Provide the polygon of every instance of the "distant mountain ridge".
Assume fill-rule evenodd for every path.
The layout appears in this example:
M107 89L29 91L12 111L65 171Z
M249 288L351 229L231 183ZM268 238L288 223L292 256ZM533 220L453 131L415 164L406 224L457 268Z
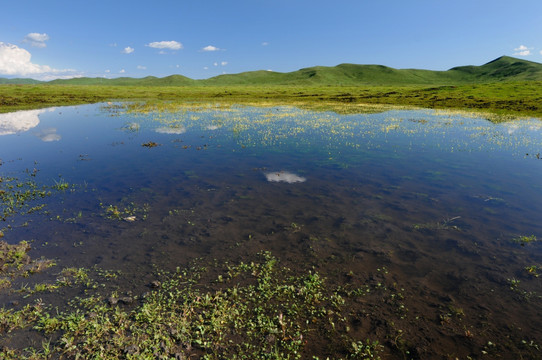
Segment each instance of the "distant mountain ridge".
M0 84L55 84L78 85L147 86L182 86L205 85L225 86L238 85L377 85L433 85L458 84L507 81L542 81L542 64L534 62L507 56L502 56L481 66L461 66L452 68L446 71L437 71L417 69L397 69L380 65L341 64L333 67L317 66L302 69L286 73L267 71L263 70L221 75L207 79L196 80L180 75L173 75L161 78L150 76L142 78L135 78L123 77L111 79L103 78L85 78L59 79L46 82L30 79L6 79L0 78Z

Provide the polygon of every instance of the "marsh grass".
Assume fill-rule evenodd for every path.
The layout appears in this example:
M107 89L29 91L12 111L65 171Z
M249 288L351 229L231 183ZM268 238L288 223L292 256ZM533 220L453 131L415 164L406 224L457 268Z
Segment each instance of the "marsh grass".
M520 235L522 236L518 236L511 240L514 241L512 242L522 245L520 246L524 246L533 243L537 242L540 240L534 235L529 235L531 236L524 235Z
M0 290L11 288L13 280L20 278L25 278L31 275L42 271L55 265L55 262L51 260L41 259L31 259L28 253L31 248L30 244L26 241L23 240L17 244L9 244L4 241L0 241Z
M328 353L336 359L378 359L383 347L377 341L353 338L341 323L346 323L347 304L338 289L333 289L317 272L295 273L282 265L268 252L261 252L255 262L231 264L227 263L208 268L197 265L185 270L178 269L172 273L161 273L157 288L131 306L132 301L112 301L112 299L124 299L114 292L106 301L106 296L94 294L73 300L71 309L62 311L49 307L39 299L17 311L0 309L0 332L6 334L32 328L46 338L42 345L28 347L22 350L4 346L0 353L3 359L77 358L140 359L172 358L179 359L199 358L208 359L298 359ZM73 269L63 271L62 276L85 280L88 273Z
M446 85L429 87L420 85L374 86L281 86L277 85L263 86L244 86L234 85L225 87L219 86L111 86L89 85L0 85L0 112L5 112L54 106L96 103L110 101L139 101L210 102L229 104L242 104L254 106L266 106L289 105L313 110L332 111L343 114L379 112L391 106L466 110L480 112L487 115L492 121L506 120L509 116L532 117L542 117L541 96L542 83L535 81L507 82L450 86Z
M16 226L25 226L29 223L23 221L25 217L34 214L46 213L45 209L47 204L46 198L50 197L56 193L63 192L69 189L75 191L74 186L63 179L53 180L54 184L47 185L37 181L37 177L38 169L32 171L26 170L20 176L5 175L0 172L0 220L4 223L4 227L0 229L0 238L4 237L6 232Z

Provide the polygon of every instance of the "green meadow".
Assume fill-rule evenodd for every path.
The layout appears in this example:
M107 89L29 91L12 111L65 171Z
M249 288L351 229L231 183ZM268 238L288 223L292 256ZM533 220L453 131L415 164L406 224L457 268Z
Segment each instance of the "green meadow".
M379 65L342 64L334 67L315 66L288 73L257 71L226 75L196 81L180 75L174 75L162 78L155 77L106 79L102 78L80 78L42 82L29 79L0 79L0 112L56 106L83 104L110 101L165 101L230 103L256 105L290 105L309 108L315 110L329 110L345 113L365 112L375 109L375 105L463 110L524 117L542 117L542 64L503 56L481 66L463 66L444 71L436 71L412 69L395 69Z
M0 113L26 109L94 103L109 101L164 101L232 103L252 105L290 105L304 107L316 110L330 110L342 113L364 112L373 107L368 105L389 105L441 109L451 109L473 111L515 116L542 117L542 81L498 83L432 86L411 85L407 86L304 86L284 85L260 86L256 85L206 86L125 86L93 85L0 85Z

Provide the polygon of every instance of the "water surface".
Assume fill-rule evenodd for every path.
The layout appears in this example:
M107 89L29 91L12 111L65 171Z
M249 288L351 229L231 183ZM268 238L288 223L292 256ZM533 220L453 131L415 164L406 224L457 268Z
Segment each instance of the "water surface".
M407 300L403 328L408 330L408 339L421 355L423 348L459 349L460 354L474 354L504 335L515 345L542 338L538 325L541 319L540 280L525 267L542 265L542 253L539 243L522 246L513 240L521 235L541 237L542 121L526 119L494 124L482 118L430 111L390 111L377 114L342 115L304 111L290 107L267 108L202 106L183 106L167 111L126 112L123 107L94 105L0 114L0 173L23 178L33 171L35 181L46 184L69 182L69 189L46 198L46 212L13 217L5 222L4 241L32 240L35 254L56 259L61 266L98 266L121 271L127 290L143 292L157 268L171 270L197 257L236 261L267 249L292 268L315 269L337 282L370 282L370 274L384 266ZM372 327L363 326L363 330L383 337L390 325L378 325L384 316L373 303ZM452 307L465 313L459 320L448 322L446 317ZM510 285L519 279L520 287Z

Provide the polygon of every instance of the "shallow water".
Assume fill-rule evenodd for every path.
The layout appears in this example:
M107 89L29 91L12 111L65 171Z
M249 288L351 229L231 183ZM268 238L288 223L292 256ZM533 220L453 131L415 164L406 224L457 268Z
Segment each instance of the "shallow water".
M8 219L4 233L6 241L32 240L35 255L56 259L60 266L98 266L122 271L127 288L141 292L157 268L172 269L198 257L238 260L262 250L270 250L285 263L301 269L316 268L335 280L345 273L363 274L385 266L406 293L411 318L427 317L433 324L446 306L463 308L469 320L458 326L457 334L472 328L481 331L487 322L492 336L501 336L496 329L505 325L523 329L515 335L514 341L541 339L538 327L541 315L539 279L526 271L526 266L542 266L542 249L538 243L521 246L512 240L521 235L541 236L542 176L542 122L534 118L495 124L484 119L431 111L401 111L343 116L332 113L315 113L288 107L267 108L200 106L185 106L172 111L126 113L122 107L94 105L31 111L0 115L0 174L24 178L26 169L36 172L35 181L41 183L69 182L70 188L45 199L47 213L26 214ZM458 347L453 330L448 335L425 337L436 346ZM521 279L521 287L511 289L511 279Z

